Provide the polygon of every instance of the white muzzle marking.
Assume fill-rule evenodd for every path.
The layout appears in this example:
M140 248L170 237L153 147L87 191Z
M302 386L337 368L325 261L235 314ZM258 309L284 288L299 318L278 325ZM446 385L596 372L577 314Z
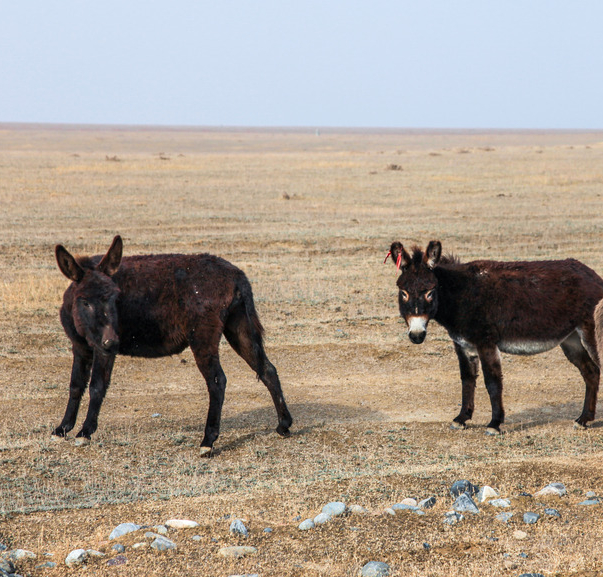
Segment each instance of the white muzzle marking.
M426 332L426 328L428 319L428 317L424 316L411 316L407 321L408 323L409 331L407 332L417 334Z

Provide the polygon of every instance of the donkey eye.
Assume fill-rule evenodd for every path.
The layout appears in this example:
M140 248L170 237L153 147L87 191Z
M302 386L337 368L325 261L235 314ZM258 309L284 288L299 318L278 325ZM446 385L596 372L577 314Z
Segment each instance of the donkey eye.
M425 294L425 297L424 297L427 302L432 302L435 295L435 289L432 289Z
M400 294L402 299L404 302L408 302L410 298L409 293L403 290L400 290Z
M90 309L92 308L92 306L88 300L82 299L81 302L84 307Z

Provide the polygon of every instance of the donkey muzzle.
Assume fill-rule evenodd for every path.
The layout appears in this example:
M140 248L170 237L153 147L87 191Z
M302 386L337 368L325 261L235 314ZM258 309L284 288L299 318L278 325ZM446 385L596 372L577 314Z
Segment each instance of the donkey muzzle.
M421 344L425 339L427 331L426 332L427 327L428 317L424 316L415 316L407 318L408 328L409 326L408 335L410 340L415 344Z

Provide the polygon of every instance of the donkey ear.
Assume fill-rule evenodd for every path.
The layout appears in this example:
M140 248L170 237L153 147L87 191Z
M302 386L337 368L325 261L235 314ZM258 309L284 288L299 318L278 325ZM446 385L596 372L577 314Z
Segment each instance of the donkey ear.
M406 266L411 263L411 257L400 242L397 241L391 244L390 252L392 261L399 267L403 265Z
M108 251L102 259L97 267L99 271L111 277L116 273L119 268L122 257L123 247L123 242L120 235L114 236L114 238Z
M424 256L424 261L429 268L432 269L437 265L440 259L442 249L440 241L433 241L432 239L429 243Z
M81 281L84 275L84 270L79 265L73 256L61 245L57 245L55 249L55 253L58 266L62 273L68 278L76 283Z

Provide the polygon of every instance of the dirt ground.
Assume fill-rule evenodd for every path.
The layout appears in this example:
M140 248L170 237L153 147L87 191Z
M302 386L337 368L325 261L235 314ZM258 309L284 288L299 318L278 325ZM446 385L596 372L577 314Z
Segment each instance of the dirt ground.
M465 432L448 429L460 403L460 381L453 347L445 331L432 322L425 344L411 345L397 311L396 268L382 262L393 240L424 246L434 238L463 261L479 258L514 260L576 258L603 274L603 132L543 132L152 129L0 125L0 544L36 552L37 559L18 564L21 575L165 575L356 576L368 560L388 562L392 575L466 576L540 574L588 577L603 575L603 506L580 506L589 490L603 497L603 421L600 415L586 433L572 429L584 398L584 382L558 349L534 357L503 356L507 421L499 438L484 435L491 409L482 381L478 383L475 418ZM60 242L76 254L103 253L117 233L123 236L125 254L211 251L240 266L249 276L266 334L266 349L280 376L294 422L289 440L275 434L276 415L267 391L225 342L220 355L228 381L221 431L212 460L198 456L208 402L206 389L189 351L157 361L118 357L96 435L88 448L50 440L50 432L60 421L67 401L71 354L57 314L67 282L55 266L54 245ZM199 528L170 532L179 549L163 554L129 547L144 535L125 537L127 564L111 568L110 531L121 522L158 525L173 517L199 521ZM442 523L453 502L447 490L457 478L492 486L511 501L512 520L506 525L493 518L500 512L489 505L453 527ZM364 506L369 513L338 518L312 531L300 532L296 526L334 499ZM438 502L426 515L382 513L407 496L420 499L434 495ZM62 561L76 548L98 549L108 556L71 570ZM235 561L219 556L220 547L234 544L255 545L258 553ZM567 497L528 498L551 481L565 483ZM244 518L251 534L246 540L228 535L233 518ZM530 510L544 515L537 525L524 525L521 515ZM561 519L544 516L545 506L559 509ZM50 559L56 568L35 568ZM513 536L518 529L528 534L524 540Z

